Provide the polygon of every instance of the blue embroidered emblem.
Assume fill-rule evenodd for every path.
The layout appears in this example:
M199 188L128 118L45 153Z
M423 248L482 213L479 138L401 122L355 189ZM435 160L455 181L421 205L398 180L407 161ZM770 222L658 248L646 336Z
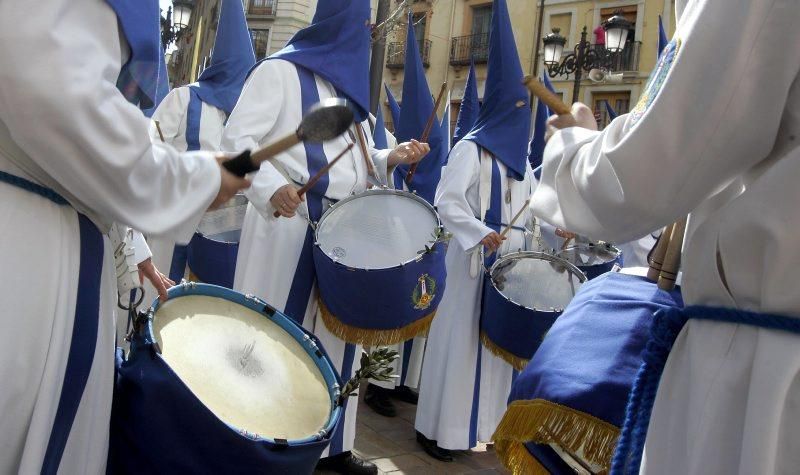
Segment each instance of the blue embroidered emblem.
M632 124L635 124L645 113L657 96L662 87L673 64L678 51L681 45L681 40L678 38L673 38L665 47L662 53L659 57L657 64L649 79L644 91L635 107L631 112L631 118Z

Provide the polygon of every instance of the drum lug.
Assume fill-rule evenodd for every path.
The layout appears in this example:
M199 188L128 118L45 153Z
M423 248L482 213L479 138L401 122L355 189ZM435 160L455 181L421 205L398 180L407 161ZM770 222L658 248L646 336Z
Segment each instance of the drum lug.
M324 439L327 434L327 432L325 429L321 429L318 433L317 436L318 440L320 440Z

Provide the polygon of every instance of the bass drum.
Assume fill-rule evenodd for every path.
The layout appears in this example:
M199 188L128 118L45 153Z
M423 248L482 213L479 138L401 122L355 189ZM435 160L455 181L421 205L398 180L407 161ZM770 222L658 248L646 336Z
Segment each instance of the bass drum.
M111 459L112 473L124 474L159 473L311 473L339 422L342 410L337 401L341 383L330 360L314 336L262 301L221 287L203 284L186 283L169 290L169 299L166 303L155 302L146 324L140 325L132 340L130 354L119 366L112 416Z

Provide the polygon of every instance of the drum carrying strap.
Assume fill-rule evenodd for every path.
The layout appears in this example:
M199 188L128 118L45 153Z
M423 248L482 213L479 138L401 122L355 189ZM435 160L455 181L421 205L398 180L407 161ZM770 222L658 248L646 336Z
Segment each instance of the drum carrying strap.
M494 157L478 145L480 154L479 191L479 219L496 232L500 232L500 224L502 220L502 185L499 167ZM470 274L471 278L477 278L482 268L482 264L489 267L496 258L496 252L481 263L480 244L472 255L470 265Z
M314 233L312 227L307 227L304 242L290 289L284 313L302 325L315 279L315 271L312 252L314 240ZM302 110L304 114L315 104L320 100L314 75L310 70L295 64L298 74L300 83ZM326 174L313 186L305 196L310 220L314 223L321 218L323 207L322 200L327 190L330 177ZM306 154L309 176L313 176L328 163L322 144L305 141L303 144Z

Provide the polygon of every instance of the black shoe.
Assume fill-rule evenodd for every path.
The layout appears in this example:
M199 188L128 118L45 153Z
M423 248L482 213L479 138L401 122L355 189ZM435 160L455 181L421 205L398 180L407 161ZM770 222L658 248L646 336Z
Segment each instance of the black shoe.
M399 386L391 391L389 395L391 398L408 403L413 405L417 405L419 396L418 393L407 386Z
M390 391L372 384L368 384L364 399L365 403L377 413L386 417L394 417L397 415L397 411L394 405L389 398L388 394Z
M376 475L378 472L377 466L370 462L357 457L348 451L334 456L321 459L317 464L316 469L330 471L345 475Z
M426 453L437 460L445 462L452 462L453 460L452 452L450 450L439 447L435 441L429 439L417 430L416 435L417 441L423 448Z

